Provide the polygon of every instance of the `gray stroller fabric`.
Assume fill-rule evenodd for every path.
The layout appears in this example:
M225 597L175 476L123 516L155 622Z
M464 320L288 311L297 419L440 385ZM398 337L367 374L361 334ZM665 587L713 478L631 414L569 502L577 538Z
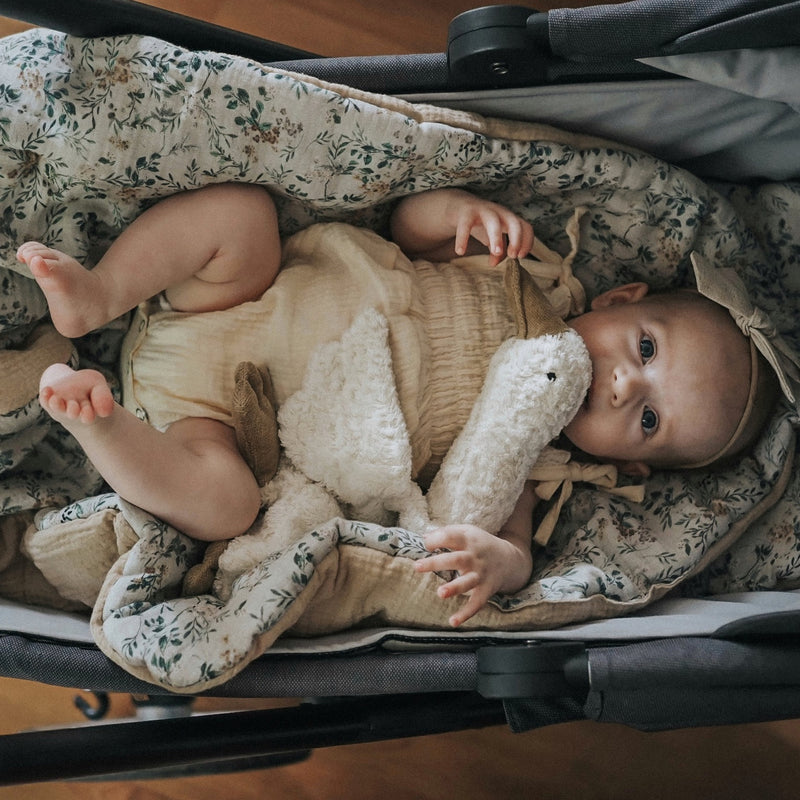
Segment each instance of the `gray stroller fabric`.
M367 648L362 652L339 654L268 655L252 663L249 668L221 686L204 694L223 697L326 697L380 695L420 692L443 692L474 691L477 682L476 657L474 651L443 652L437 649L425 651L386 652L376 648ZM97 648L29 638L25 635L0 635L0 672L4 677L31 680L52 685L89 687L94 691L156 695L170 694L162 688L138 679L107 659Z
M555 55L571 60L610 60L751 47L776 47L797 44L800 31L800 3L759 0L638 0L632 2L575 9L554 9L548 13L550 47Z
M652 730L737 723L745 719L752 722L800 715L800 698L797 675L800 664L800 650L796 639L776 639L772 643L688 638L674 640L636 643L622 648L599 648L590 654L592 686L585 708L586 717L600 721L617 722L645 730Z
M598 721L623 724L643 730L658 730L763 721L800 715L800 698L797 675L800 664L800 649L795 638L779 638L769 641L730 641L711 638L686 637L632 643L625 645L589 647L586 655L590 685L588 694L563 692L558 705L553 698L509 699L504 704L510 727L517 733L553 722L552 714L571 712L578 703L582 705L581 716Z

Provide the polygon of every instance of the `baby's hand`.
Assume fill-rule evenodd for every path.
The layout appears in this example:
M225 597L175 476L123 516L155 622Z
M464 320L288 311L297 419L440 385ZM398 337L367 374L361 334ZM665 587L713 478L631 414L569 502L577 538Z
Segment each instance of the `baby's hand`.
M534 234L532 225L505 207L458 190L451 190L448 200L448 213L455 230L454 248L457 255L466 255L470 236L488 248L490 256L490 265L496 266L507 257L514 258L522 258L530 252L534 242Z
M444 550L414 563L417 572L457 572L458 576L438 588L438 596L444 599L467 593L469 598L462 608L450 617L449 623L456 627L477 613L496 592L515 592L525 585L530 573L530 561L514 544L473 525L448 525L434 531L425 537L425 548L432 552Z

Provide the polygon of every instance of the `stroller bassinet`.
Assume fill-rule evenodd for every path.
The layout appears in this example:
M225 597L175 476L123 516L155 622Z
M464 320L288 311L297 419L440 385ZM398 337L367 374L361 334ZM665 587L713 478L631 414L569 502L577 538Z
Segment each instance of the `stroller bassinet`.
M788 590L665 599L629 617L578 623L553 630L454 634L385 628L311 641L282 641L212 692L223 697L337 697L336 702L273 712L248 712L227 727L193 718L150 723L147 734L124 726L12 735L0 739L0 782L13 783L84 776L214 760L233 763L257 755L508 722L515 730L586 717L650 729L800 717L797 667L800 662L800 595ZM636 2L595 12L590 10L533 15L518 8L485 9L453 23L450 54L349 60L308 58L308 54L201 25L128 2L82 3L79 15L68 4L1 2L1 12L78 36L153 34L190 48L235 52L322 79L500 117L531 117L543 122L619 140L680 163L711 180L788 182L800 178L800 154L795 73L800 14L796 3L710 3L705 16L680 4ZM163 691L115 666L95 647L84 619L3 601L0 607L0 669L5 676L111 691L158 694ZM768 58L770 81L737 86L732 80L759 73L746 59ZM722 51L716 61L736 65L738 70L710 70L708 51ZM595 32L610 25L622 50L609 58L610 37ZM658 42L637 40L642 13ZM168 754L154 750L153 741L173 741ZM782 84L775 69L783 64L790 78ZM702 119L685 109L714 108ZM691 80L698 72L711 77L712 84ZM603 54L591 50L593 41L603 42ZM581 24L593 32L578 36ZM563 50L565 40L578 52Z

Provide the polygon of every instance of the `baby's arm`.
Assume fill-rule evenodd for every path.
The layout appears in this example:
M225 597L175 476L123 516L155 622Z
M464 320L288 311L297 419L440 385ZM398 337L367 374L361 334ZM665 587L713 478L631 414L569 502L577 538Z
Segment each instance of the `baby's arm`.
M425 546L430 551L447 550L416 562L415 567L418 572L433 572L456 571L458 576L438 588L438 595L444 599L468 593L470 597L460 610L450 617L450 624L457 627L478 612L495 593L513 593L524 587L530 579L532 568L531 542L532 538L532 515L537 499L531 482L527 482L510 517L497 536L472 525L446 525L425 537Z
M441 189L424 192L404 198L394 211L391 221L392 239L410 258L421 257L433 260L447 261L454 257L489 251L492 266L499 264L505 257L522 258L530 251L534 240L533 230L530 224L503 206L480 198L466 191L458 189Z

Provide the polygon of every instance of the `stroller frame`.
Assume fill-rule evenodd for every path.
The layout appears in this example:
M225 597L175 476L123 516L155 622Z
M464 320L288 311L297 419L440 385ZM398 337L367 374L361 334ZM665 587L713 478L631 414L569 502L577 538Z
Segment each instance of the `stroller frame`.
M168 768L184 770L202 764L219 770L261 767L301 759L313 748L425 735L508 723L515 731L584 718L623 723L646 730L800 717L800 609L754 614L703 634L632 641L570 641L568 637L515 641L465 636L443 651L421 647L401 648L403 635L389 634L384 641L351 651L327 656L269 651L232 680L208 694L219 697L316 697L324 700L287 708L209 716L112 723L0 736L0 785L110 775L143 775ZM547 40L547 16L516 7L487 8L459 17L451 27L450 53L415 56L328 59L126 0L83 0L79 3L65 0L6 0L0 4L2 14L83 36L140 33L161 36L185 47L222 50L368 90L396 93L454 90L464 86L492 87L536 84L547 79L586 81L604 73L608 64L570 64L553 55ZM69 686L91 686L100 700L106 691L148 694L155 703L180 703L110 663L95 647L11 631L0 633L0 670L6 676ZM647 80L653 70L631 59L613 64L614 79ZM420 675L426 676L425 689L419 690Z

